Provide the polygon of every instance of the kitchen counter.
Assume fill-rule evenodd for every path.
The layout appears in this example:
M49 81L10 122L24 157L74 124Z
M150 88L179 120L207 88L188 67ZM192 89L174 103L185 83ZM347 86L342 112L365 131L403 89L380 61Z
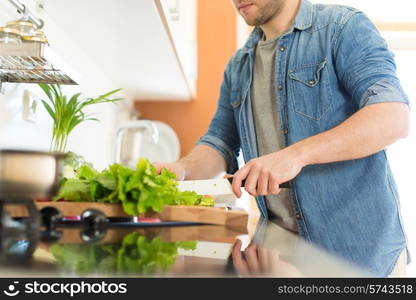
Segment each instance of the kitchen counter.
M357 277L368 276L365 272L305 242L293 234L271 222L259 220L253 230L249 230L250 234L240 232L229 227L208 225L195 226L110 229L100 233L102 239L95 243L87 243L80 238L83 228L68 228L60 229L62 236L57 242L38 242L32 259L25 262L18 258L13 261L3 257L0 277L82 277L86 276L103 277L131 276L136 277L241 277L249 276L262 277ZM27 242L17 240L10 251L16 253L25 249Z

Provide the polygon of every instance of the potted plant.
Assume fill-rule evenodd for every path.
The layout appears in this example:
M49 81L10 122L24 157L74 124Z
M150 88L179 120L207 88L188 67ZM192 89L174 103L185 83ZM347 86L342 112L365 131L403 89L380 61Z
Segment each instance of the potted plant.
M101 103L117 102L124 99L122 98L109 98L122 89L116 89L95 98L87 98L81 99L81 93L77 93L71 96L67 96L63 94L61 86L57 84L39 84L40 87L47 96L47 100L41 100L44 106L53 121L52 137L50 151L65 152L67 145L69 135L77 125L85 121L100 121L96 118L92 118L92 114L85 114L84 109L88 106Z

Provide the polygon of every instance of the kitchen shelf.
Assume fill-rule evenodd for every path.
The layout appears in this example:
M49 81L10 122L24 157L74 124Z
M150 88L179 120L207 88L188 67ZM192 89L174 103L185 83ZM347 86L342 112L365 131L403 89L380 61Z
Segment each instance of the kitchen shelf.
M0 43L0 83L4 82L21 83L39 83L54 84L77 85L79 82L79 75L73 70L61 59L54 53L48 45L39 43L5 44Z

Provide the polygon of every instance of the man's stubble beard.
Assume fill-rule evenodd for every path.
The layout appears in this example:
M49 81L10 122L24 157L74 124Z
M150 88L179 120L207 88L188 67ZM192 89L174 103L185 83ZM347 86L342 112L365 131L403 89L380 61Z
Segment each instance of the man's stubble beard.
M262 8L261 12L260 10L260 15L251 22L249 20L245 20L248 25L251 26L260 26L267 23L276 16L279 15L283 8L285 0L271 0L269 4Z

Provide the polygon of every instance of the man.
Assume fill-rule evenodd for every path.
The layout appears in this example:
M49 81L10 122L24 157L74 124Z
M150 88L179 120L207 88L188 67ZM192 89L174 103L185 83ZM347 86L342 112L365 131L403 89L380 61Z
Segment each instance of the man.
M245 46L237 51L226 67L216 113L207 132L187 156L172 164L155 163L158 169L165 167L176 173L178 180L211 178L225 171L234 175L233 190L240 197L243 179L245 190L256 198L261 214L306 239L365 268L377 276L389 276L406 255L406 239L401 220L397 191L384 149L395 141L408 135L409 125L408 100L396 75L393 56L371 21L360 11L345 6L313 5L305 0L232 0L246 23L255 27ZM240 170L236 160L241 146L246 163ZM279 184L290 182L291 189L280 189Z

